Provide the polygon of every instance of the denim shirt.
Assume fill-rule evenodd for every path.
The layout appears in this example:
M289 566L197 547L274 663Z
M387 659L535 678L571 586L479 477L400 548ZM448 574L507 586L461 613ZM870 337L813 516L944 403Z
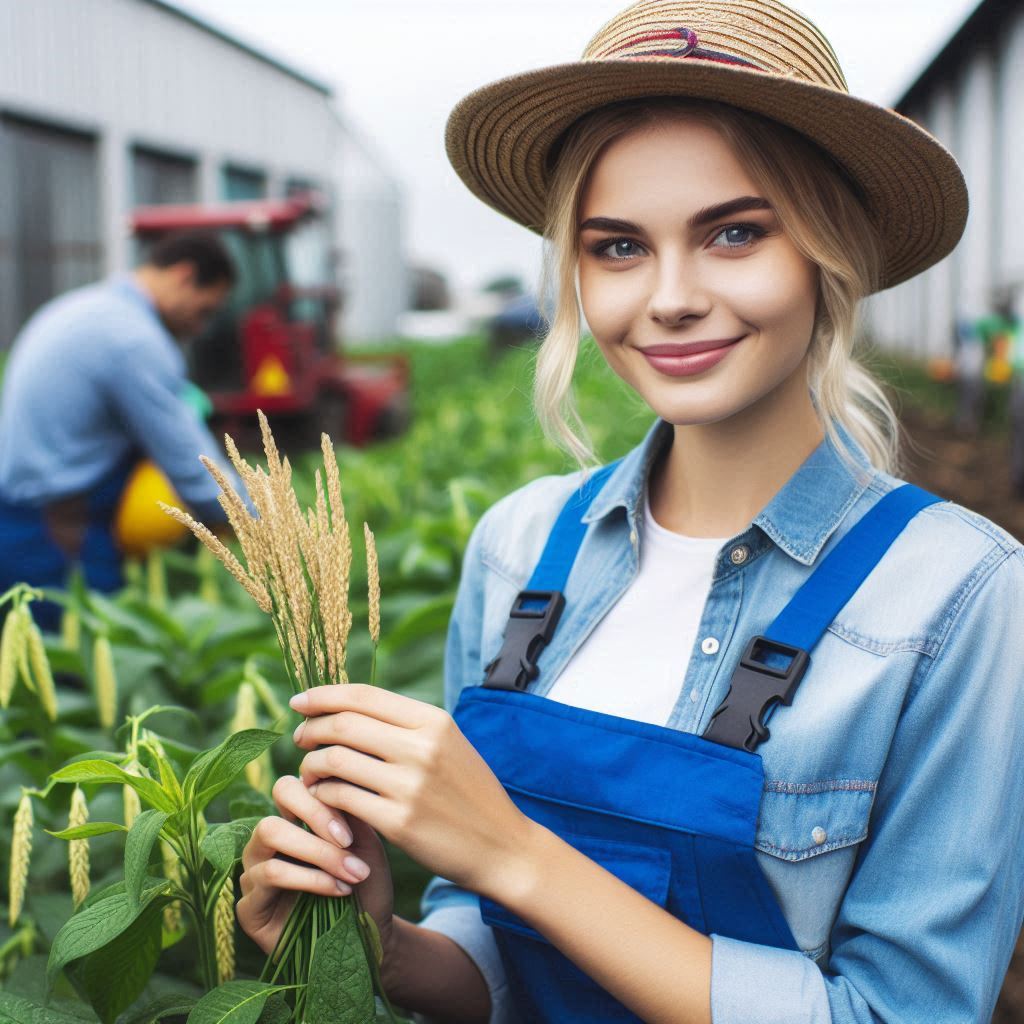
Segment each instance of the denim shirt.
M888 1021L954 1024L989 1020L1024 914L1024 648L1024 548L982 516L948 502L929 507L914 518L818 643L793 703L772 715L770 740L759 748L766 777L756 834L757 857L800 949L778 950L713 935L712 1018L715 1024L796 1024ZM689 665L667 726L700 734L723 697L747 640L764 630L838 541L871 506L901 481L874 469L853 444L854 467L825 439L744 531L721 547ZM463 686L478 685L501 644L511 604L531 574L556 516L582 477L575 474L538 479L499 502L482 518L469 543L446 649L446 705L453 709ZM530 689L543 696L583 641L636 577L643 528L642 499L650 469L673 432L660 421L612 474L586 514L588 530L566 590L566 611ZM423 926L449 934L476 961L492 992L492 1024L516 1022L492 933L479 917L477 896L436 877L425 894Z

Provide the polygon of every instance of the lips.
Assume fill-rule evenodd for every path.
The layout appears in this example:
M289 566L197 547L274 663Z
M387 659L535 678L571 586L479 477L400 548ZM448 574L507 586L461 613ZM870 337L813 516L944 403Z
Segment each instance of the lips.
M676 358L690 356L717 349L726 347L741 341L742 337L727 339L718 339L685 343L665 343L641 348L642 353L649 356Z

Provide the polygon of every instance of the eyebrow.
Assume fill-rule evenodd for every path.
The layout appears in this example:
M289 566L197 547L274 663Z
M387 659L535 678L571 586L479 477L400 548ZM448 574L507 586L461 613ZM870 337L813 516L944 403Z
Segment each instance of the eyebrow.
M689 227L696 228L739 213L755 210L772 210L771 204L765 198L752 196L743 196L701 209L688 220ZM580 231L590 230L617 231L636 234L642 233L642 229L634 223L624 220L602 217L589 218L580 225Z

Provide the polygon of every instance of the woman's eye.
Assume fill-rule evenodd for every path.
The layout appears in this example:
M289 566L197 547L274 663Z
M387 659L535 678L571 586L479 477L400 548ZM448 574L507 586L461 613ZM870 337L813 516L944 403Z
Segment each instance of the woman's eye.
M738 249L752 245L756 240L764 236L765 230L753 225L731 225L722 229L715 237L712 244L716 247Z
M596 255L615 260L621 260L630 259L642 254L643 250L637 243L627 239L617 239L610 242L603 242L595 249Z

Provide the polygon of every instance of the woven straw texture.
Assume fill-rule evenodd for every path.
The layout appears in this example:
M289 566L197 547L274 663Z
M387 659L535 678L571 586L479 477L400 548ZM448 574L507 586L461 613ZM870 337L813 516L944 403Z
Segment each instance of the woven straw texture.
M448 122L446 145L453 167L472 192L493 208L538 233L544 229L549 153L562 134L581 116L608 103L648 96L681 96L724 102L778 121L806 135L829 153L862 188L869 213L881 231L885 255L882 287L890 287L919 273L948 254L960 238L967 218L967 195L963 177L953 157L927 132L897 113L850 96L838 60L827 40L809 20L775 0L735 0L712 3L689 0L640 0L609 21L589 43L580 61L519 74L476 90L458 104Z

